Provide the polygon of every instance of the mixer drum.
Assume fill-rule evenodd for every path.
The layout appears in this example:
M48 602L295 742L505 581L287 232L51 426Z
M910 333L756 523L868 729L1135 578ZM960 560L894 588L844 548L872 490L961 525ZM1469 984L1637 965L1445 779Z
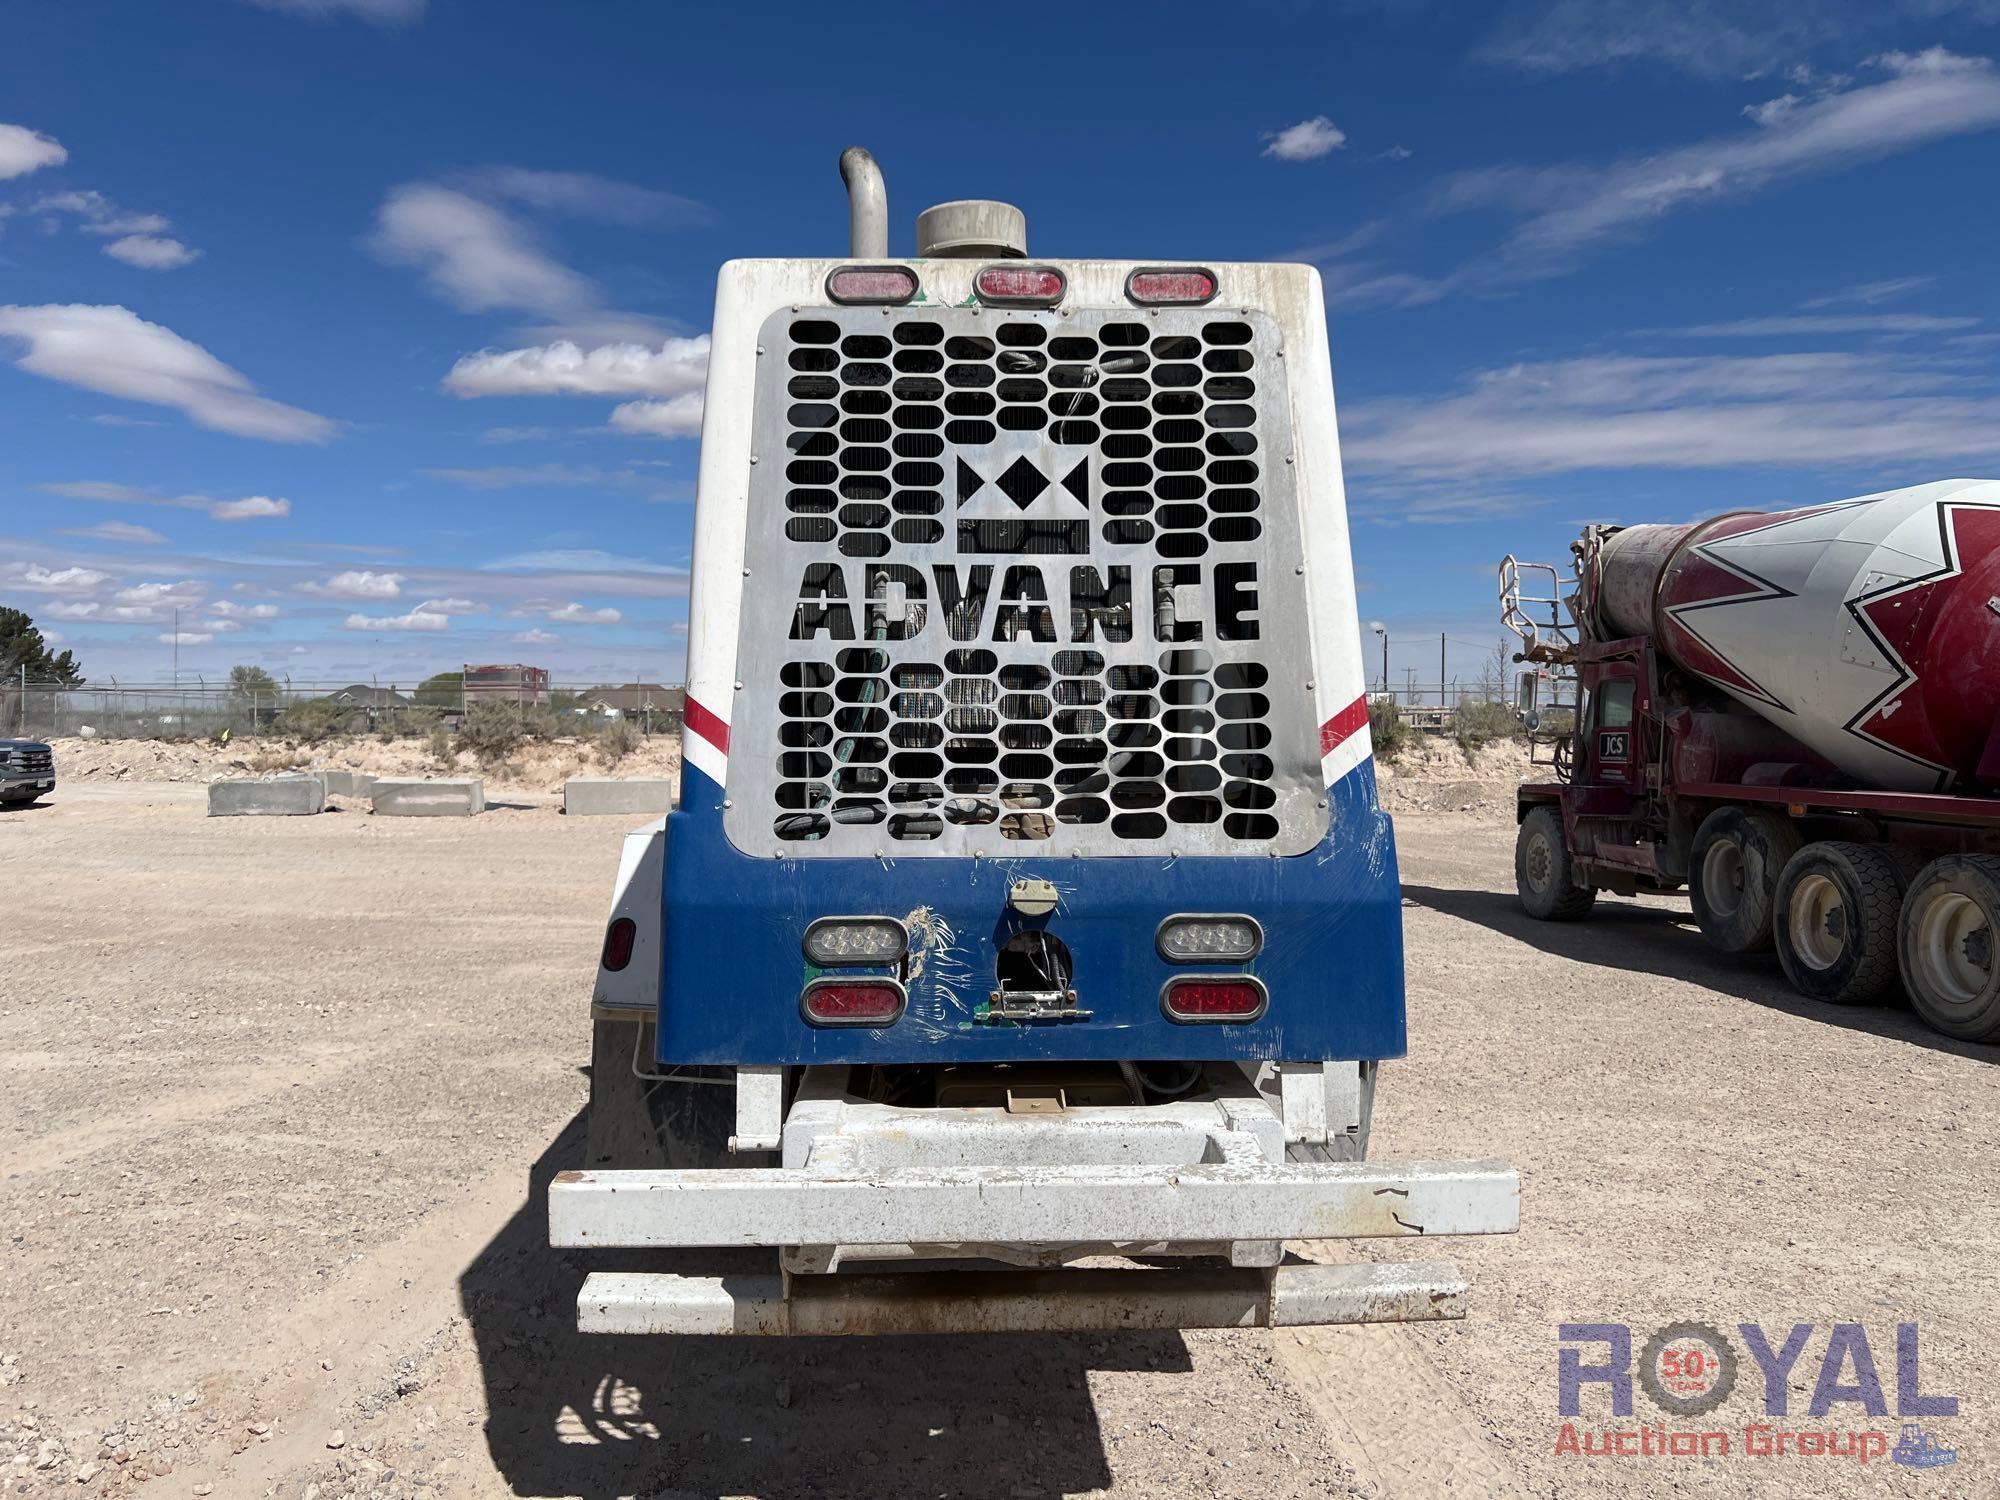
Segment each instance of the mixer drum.
M1634 526L1605 539L1585 599L1586 622L1598 638L1652 635L1667 658L1718 686L1865 785L1894 790L1936 792L1976 780L2000 779L2000 481L1949 480L1789 512L1732 514L1691 526Z

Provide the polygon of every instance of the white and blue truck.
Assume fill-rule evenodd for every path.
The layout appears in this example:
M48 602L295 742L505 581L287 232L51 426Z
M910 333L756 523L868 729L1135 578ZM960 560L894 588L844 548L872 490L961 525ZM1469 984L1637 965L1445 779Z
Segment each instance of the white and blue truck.
M1272 1325L1463 1317L1468 1286L1448 1261L1303 1259L1286 1242L1507 1233L1518 1226L1518 1176L1501 1161L1371 1162L1366 1152L1379 1064L1405 1052L1403 951L1393 830L1376 800L1322 286L1308 265L1030 259L1020 211L984 200L943 204L919 216L915 256L891 256L880 169L858 148L842 155L853 241L847 258L734 260L720 269L701 442L681 794L668 817L628 838L597 980L588 1161L552 1182L548 1220L556 1247L622 1253L582 1283L577 1321L590 1333L795 1334Z

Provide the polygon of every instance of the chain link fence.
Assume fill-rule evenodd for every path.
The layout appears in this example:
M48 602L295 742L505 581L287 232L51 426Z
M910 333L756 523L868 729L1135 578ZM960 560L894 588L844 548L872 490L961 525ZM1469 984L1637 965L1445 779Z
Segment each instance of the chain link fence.
M439 728L456 729L467 711L466 694L454 691L443 701L420 701L411 685L291 681L247 688L227 682L88 683L73 687L23 676L0 680L0 737L45 739L68 736L175 740L246 736L293 735L316 739L338 734L426 735ZM679 731L685 695L678 685L552 684L517 706L523 712L551 716L558 731L586 735L623 722L644 735ZM475 691L472 703L507 700Z

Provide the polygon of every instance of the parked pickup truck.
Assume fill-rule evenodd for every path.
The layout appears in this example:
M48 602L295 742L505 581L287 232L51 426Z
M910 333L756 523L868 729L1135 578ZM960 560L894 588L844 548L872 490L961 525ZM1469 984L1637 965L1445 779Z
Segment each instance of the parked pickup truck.
M0 739L0 805L10 806L25 805L52 791L55 785L53 754L51 747L44 743L21 739Z

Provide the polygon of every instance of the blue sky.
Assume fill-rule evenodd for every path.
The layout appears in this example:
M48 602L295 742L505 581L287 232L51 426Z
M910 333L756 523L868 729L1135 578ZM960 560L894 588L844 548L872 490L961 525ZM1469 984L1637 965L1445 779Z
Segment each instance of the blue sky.
M732 256L842 254L846 244L837 150L865 143L888 172L894 252L907 254L920 207L966 195L1020 203L1039 255L1315 261L1326 275L1363 613L1389 626L1393 675L1436 679L1436 634L1451 636L1451 674L1470 676L1495 638L1491 569L1502 552L1557 559L1583 521L1677 519L2000 469L1993 244L2000 241L2000 0L1771 5L1586 3L1029 7L1000 27L989 8L561 5L495 0L24 0L0 28L0 603L30 610L98 679L163 680L177 608L184 675L252 661L293 679L409 681L468 660L530 660L569 680L679 678L702 368L715 265Z

